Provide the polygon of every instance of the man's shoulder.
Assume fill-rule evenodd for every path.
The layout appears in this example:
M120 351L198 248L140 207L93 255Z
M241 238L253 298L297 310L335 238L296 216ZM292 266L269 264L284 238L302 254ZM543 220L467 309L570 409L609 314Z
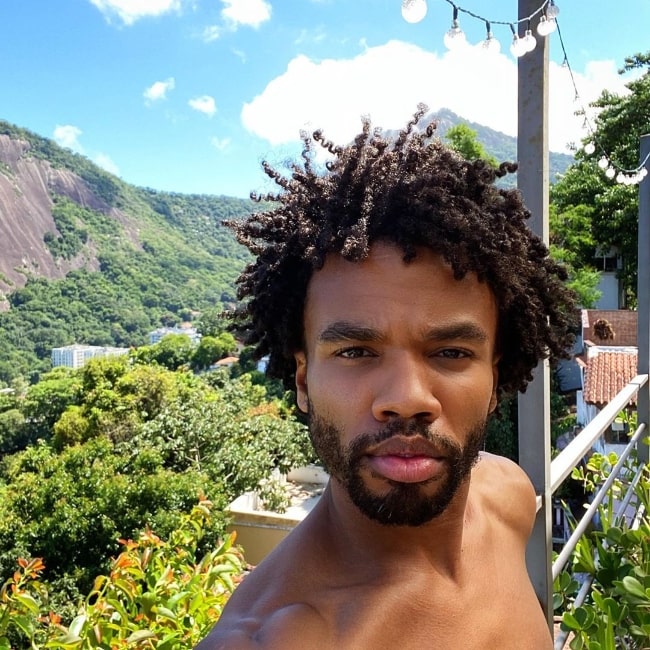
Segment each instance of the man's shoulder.
M475 497L480 500L486 510L495 513L500 520L507 524L521 529L527 536L530 532L536 511L536 496L534 488L528 476L522 468L513 461L501 456L483 452L473 474L472 485L475 490Z

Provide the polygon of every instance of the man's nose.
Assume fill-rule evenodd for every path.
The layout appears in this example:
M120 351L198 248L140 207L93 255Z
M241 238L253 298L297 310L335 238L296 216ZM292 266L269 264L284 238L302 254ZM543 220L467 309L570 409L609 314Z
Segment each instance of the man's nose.
M396 416L403 418L416 418L424 420L434 421L440 416L442 409L441 404L435 393L435 385L434 374L426 358L421 358L416 355L404 354L397 355L390 359L386 359L381 368L381 375L377 378L374 390L372 409L374 418L378 421L385 421Z

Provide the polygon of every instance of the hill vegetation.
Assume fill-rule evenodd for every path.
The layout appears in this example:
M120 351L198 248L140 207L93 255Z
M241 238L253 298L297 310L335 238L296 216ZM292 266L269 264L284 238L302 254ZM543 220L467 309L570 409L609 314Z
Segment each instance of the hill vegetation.
M157 327L191 320L200 312L221 307L235 301L234 282L248 256L220 221L249 213L254 206L253 202L234 198L166 193L132 186L94 166L90 161L30 132L0 122L0 134L23 145L18 156L7 156L0 173L6 191L26 200L12 208L9 200L1 201L0 233L4 230L6 242L19 230L23 241L39 240L41 245L17 252L22 260L32 255L27 268L8 267L10 255L4 256L0 272L9 286L5 312L0 314L0 330L4 344L0 350L0 380L9 383L21 375L33 380L49 368L49 355L53 347L77 343L131 347L147 343L146 334ZM47 213L44 225L20 210L21 205L44 205ZM35 173L51 180L44 197L42 184L30 185L28 181ZM5 140L4 152L12 148Z

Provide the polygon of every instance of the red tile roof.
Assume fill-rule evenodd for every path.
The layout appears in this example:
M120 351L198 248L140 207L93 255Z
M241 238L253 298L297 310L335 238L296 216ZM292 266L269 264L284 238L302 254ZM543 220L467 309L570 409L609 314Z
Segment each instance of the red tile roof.
M592 342L596 345L615 346L637 346L637 312L629 310L585 310L582 313L583 340ZM614 338L606 338L601 335L608 331L613 332Z
M610 402L623 387L637 375L637 353L614 351L606 351L598 354L586 360L586 365L584 391L584 399L586 403L602 406Z

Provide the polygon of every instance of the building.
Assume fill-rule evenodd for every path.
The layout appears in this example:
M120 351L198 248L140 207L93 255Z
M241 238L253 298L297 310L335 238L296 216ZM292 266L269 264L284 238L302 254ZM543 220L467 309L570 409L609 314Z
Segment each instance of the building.
M163 337L171 334L176 335L180 334L183 335L188 336L193 344L198 345L201 339L201 335L195 328L189 327L188 328L182 327L161 327L149 333L149 344L152 345L161 341Z
M97 357L123 355L129 353L129 348L108 347L76 344L67 346L54 348L53 347L51 357L53 367L63 366L75 369L81 368L89 359Z
M637 312L626 310L582 310L582 337L583 352L577 359L581 372L581 389L577 393L576 399L578 424L584 426L593 420L596 416L637 374L638 355L637 340ZM627 442L628 425L617 418L606 432L597 451L604 453L611 451L619 451L616 446ZM633 409L636 401L632 399L629 408Z

